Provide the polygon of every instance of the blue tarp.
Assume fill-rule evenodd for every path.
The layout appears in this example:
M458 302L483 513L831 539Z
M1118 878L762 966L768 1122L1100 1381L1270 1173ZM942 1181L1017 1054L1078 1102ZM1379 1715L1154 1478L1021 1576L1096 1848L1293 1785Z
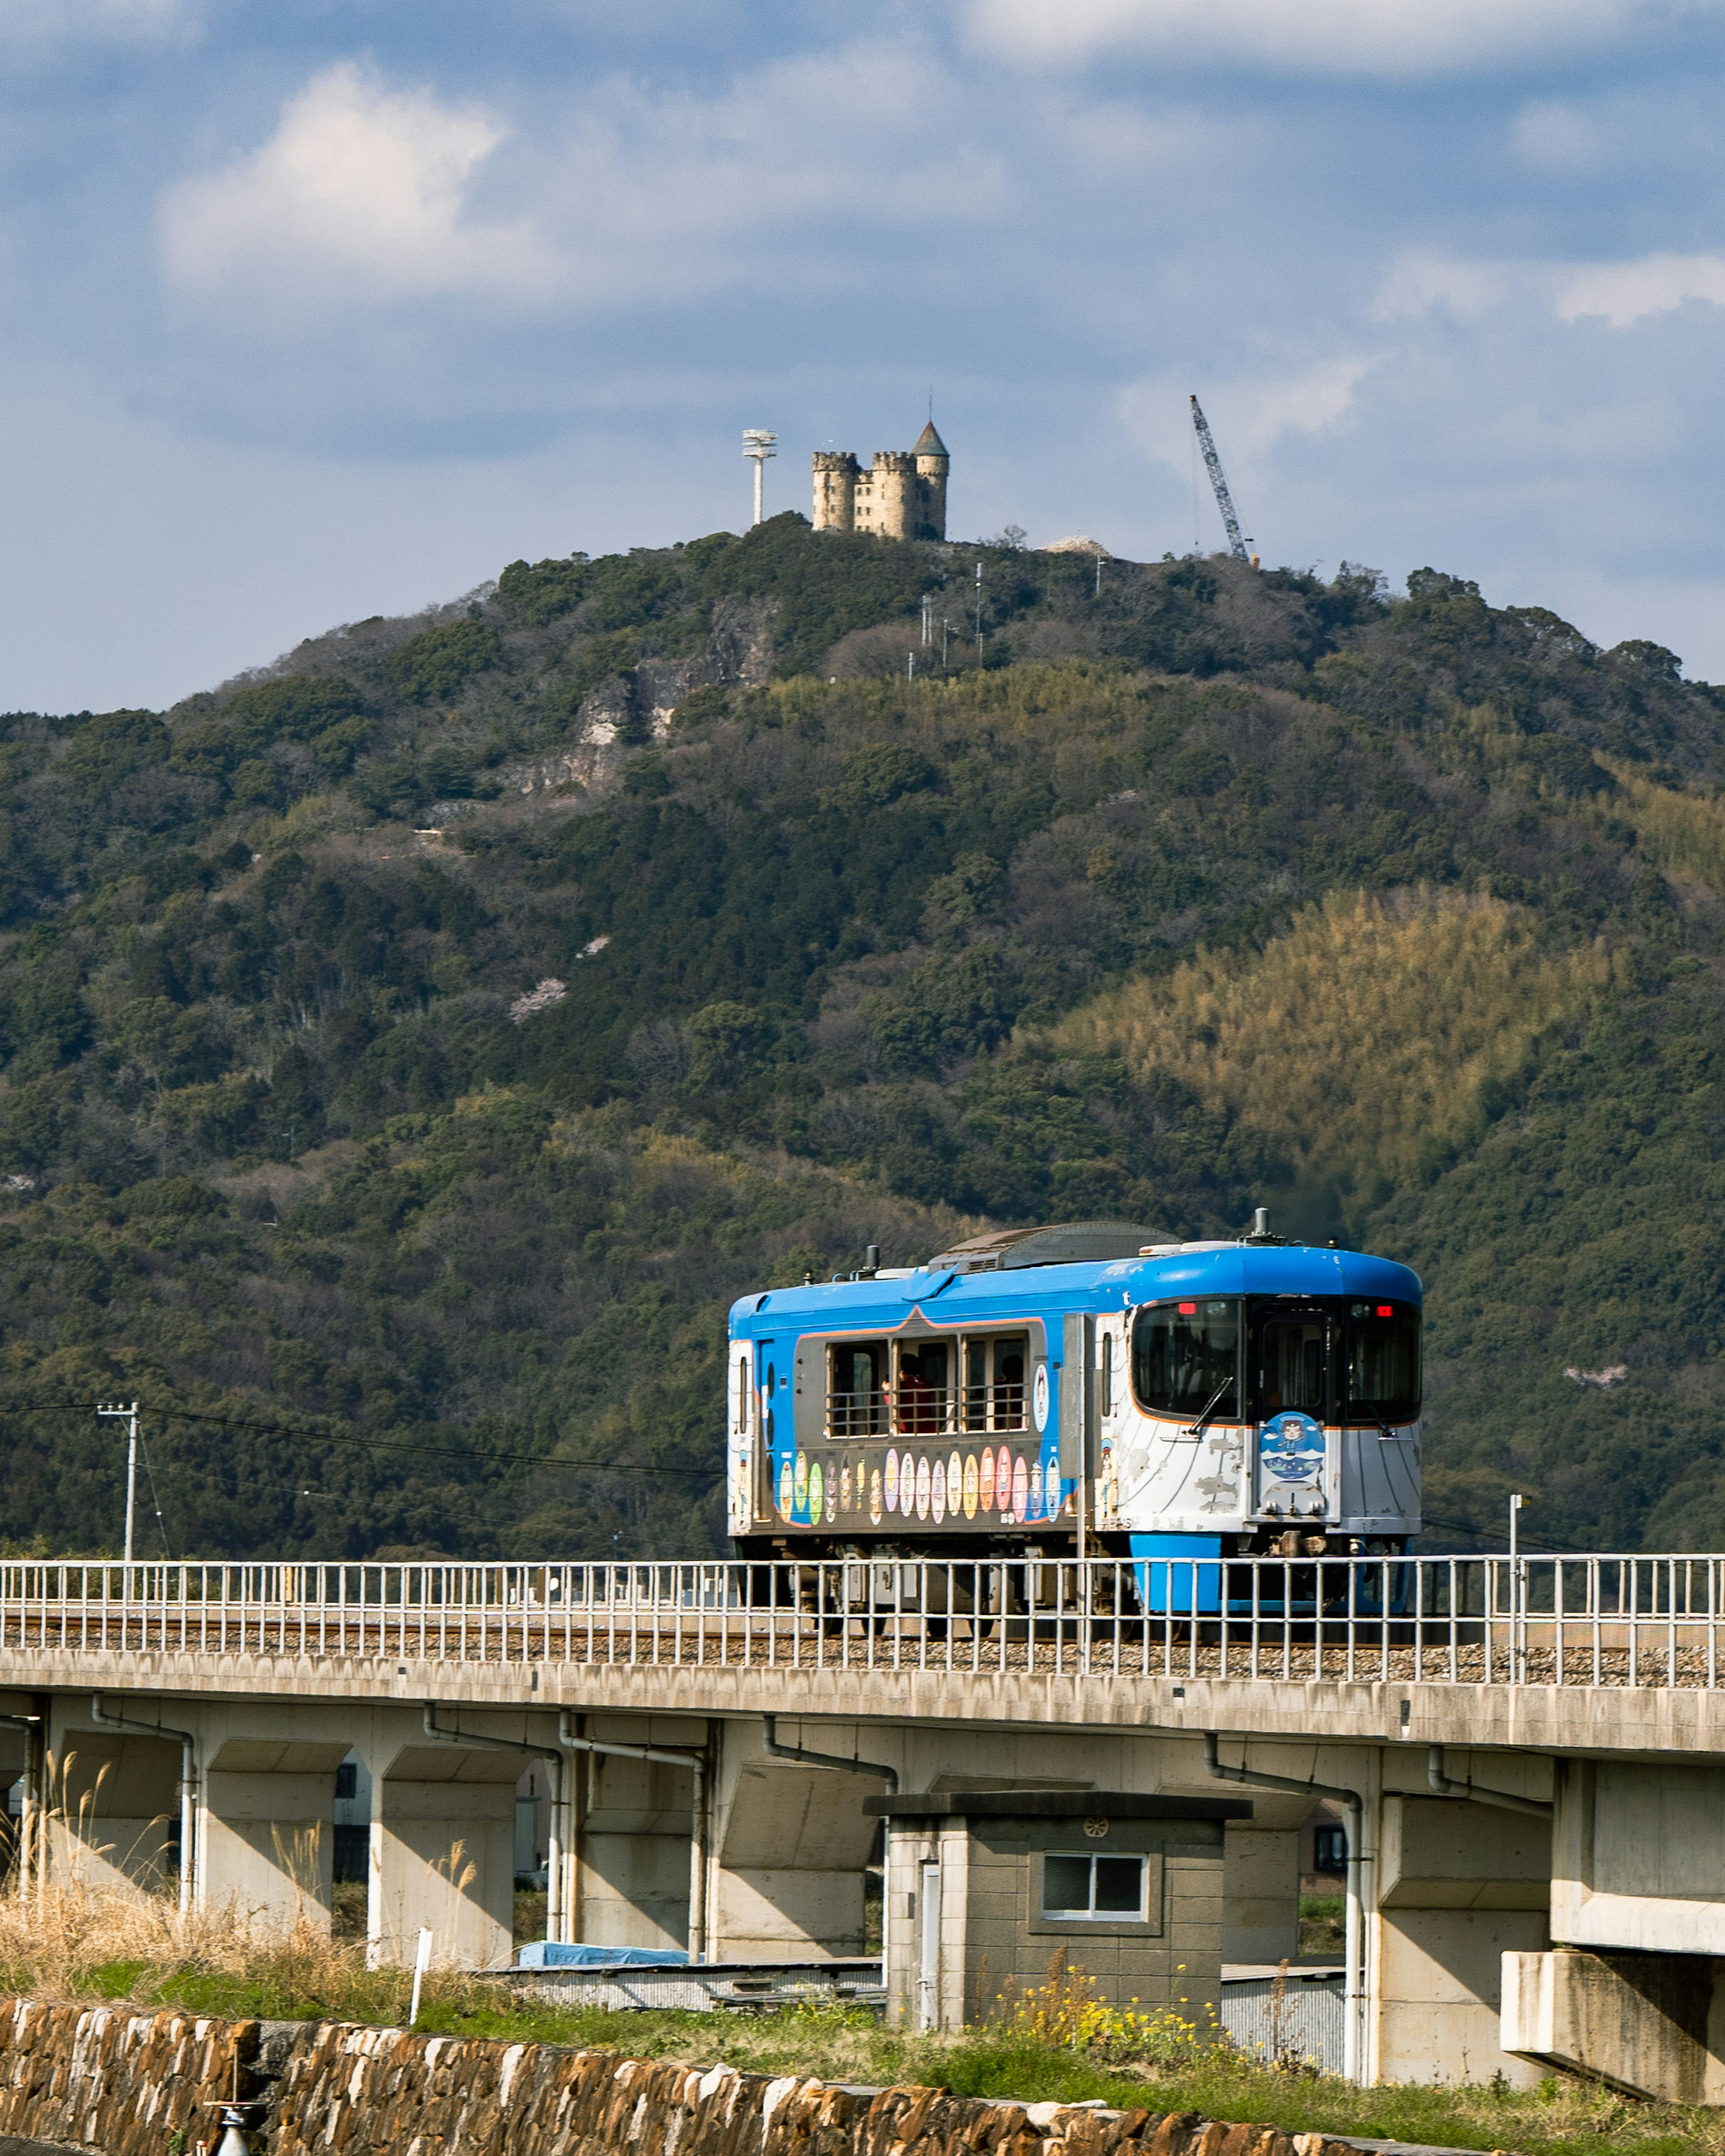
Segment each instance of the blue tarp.
M687 1966L690 1959L686 1951L600 1946L579 1943L539 1941L524 1944L520 1952L516 1966L522 1969L561 1967L611 1967L633 1965Z

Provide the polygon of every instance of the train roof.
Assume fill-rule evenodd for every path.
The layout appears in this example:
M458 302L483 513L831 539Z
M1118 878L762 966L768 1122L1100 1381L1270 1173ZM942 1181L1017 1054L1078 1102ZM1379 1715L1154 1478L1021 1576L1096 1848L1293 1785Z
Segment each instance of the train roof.
M1002 1231L958 1245L917 1267L887 1269L744 1296L731 1306L732 1333L767 1334L783 1325L806 1331L895 1328L916 1307L933 1322L987 1322L1034 1310L1057 1312L1126 1307L1179 1295L1384 1296L1420 1306L1424 1296L1418 1274L1397 1262L1372 1255L1255 1235L1237 1240L1177 1242L1119 1222L1092 1222Z

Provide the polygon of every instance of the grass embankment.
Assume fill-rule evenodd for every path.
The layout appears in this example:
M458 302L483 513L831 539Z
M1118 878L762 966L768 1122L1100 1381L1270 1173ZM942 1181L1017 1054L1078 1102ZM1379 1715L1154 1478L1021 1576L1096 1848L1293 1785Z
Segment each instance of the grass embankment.
M1034 2102L1101 2100L1120 2107L1194 2111L1212 2118L1487 2150L1588 2156L1629 2148L1637 2156L1725 2151L1725 2115L1634 2101L1595 2088L1551 2079L1528 2093L1500 2087L1355 2088L1335 2080L1253 2062L1164 2012L1134 2018L1106 2014L1076 1989L1009 2002L999 2026L959 2038L900 2035L855 2008L804 2007L765 2017L680 2013L618 2013L519 2003L503 1984L439 1973L427 1979L418 2026L429 2033L560 2044L854 2083L941 2085L960 2095ZM97 1998L225 2015L403 2025L407 2015L411 1977L402 1969L367 1969L359 1943L331 1941L308 1927L261 1947L234 1913L182 1921L167 1902L67 1887L29 1902L0 1901L0 1989L42 1999Z

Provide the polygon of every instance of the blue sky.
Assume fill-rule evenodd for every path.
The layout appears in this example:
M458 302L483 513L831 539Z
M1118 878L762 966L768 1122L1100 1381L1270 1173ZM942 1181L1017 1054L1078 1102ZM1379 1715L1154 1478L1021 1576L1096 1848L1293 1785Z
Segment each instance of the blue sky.
M1084 531L1138 559L1220 542L1219 522L1195 480L1185 397L1204 398L1247 527L1269 562L1440 567L1476 578L1492 600L1553 606L1601 643L1644 634L1676 649L1692 675L1724 680L1725 0L0 0L0 706L54 710L171 702L336 623L458 595L517 557L662 543L747 520L742 427L778 430L768 505L807 509L812 449L908 447L932 396L953 460L950 528L965 537L1021 523L1035 542Z

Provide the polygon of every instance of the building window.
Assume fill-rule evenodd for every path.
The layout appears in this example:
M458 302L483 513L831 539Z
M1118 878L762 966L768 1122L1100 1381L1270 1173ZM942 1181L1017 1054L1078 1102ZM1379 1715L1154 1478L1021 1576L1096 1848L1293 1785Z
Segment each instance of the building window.
M1348 1859L1346 1830L1343 1826L1320 1825L1315 1828L1313 1843L1313 1869L1319 1873L1341 1873L1346 1870Z
M338 1765L336 1770L334 1795L336 1801L354 1799L357 1796L357 1763L352 1761Z
M1145 1921L1145 1858L1140 1856L1048 1854L1044 1859L1043 1915L1045 1920Z

